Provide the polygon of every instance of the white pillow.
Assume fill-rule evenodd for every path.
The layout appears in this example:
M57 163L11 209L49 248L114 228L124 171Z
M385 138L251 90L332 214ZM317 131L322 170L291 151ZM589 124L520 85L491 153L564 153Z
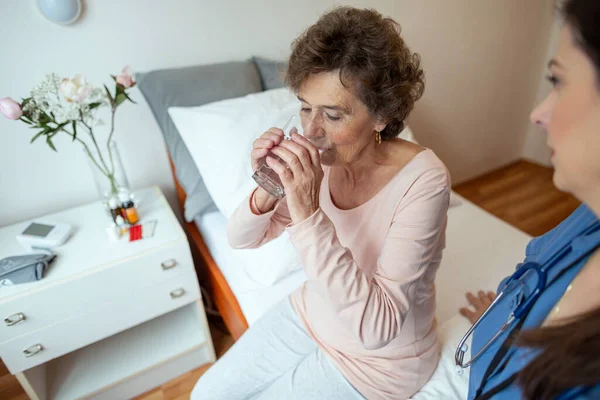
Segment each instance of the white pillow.
M171 117L199 170L208 191L218 209L228 218L242 201L256 185L251 178L250 154L254 140L272 126L283 126L288 117L299 111L300 102L288 89L282 88L248 95L240 98L223 100L198 107L170 107L168 111Z
M298 112L301 103L288 89L282 88L190 108L170 107L168 111L201 174L207 189L216 206L227 219L257 185L251 177L250 154L253 142L258 136L273 126L282 126L291 115ZM242 250L235 250L234 255L240 266L249 277L258 283L269 286L293 272L301 268L300 260L286 232L281 236L258 249Z
M411 399L418 400L462 400L468 397L469 369L463 369L455 364L455 354L458 344L471 325L467 319L459 314L458 314L441 324L438 330L441 344L441 357L437 367L430 379L419 392L414 395ZM465 359L470 358L470 348L471 342L469 338L466 344L470 347L466 350Z
M414 133L412 131L408 125L405 125L405 127L401 133L400 133L399 137L405 140L412 142L416 144L419 144L415 137Z

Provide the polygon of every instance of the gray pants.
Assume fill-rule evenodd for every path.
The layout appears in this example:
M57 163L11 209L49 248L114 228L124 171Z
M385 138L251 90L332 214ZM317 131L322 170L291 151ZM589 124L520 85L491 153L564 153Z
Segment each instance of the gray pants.
M266 313L234 344L232 348L201 377L195 386L191 395L191 400L230 400L245 399L308 400L315 399L342 400L363 399L310 338L287 298Z

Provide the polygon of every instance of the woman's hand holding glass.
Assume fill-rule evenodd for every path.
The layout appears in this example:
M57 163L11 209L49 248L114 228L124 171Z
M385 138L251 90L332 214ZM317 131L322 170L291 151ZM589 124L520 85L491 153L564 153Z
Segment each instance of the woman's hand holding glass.
M261 166L270 150L284 141L284 133L282 129L273 127L256 139L253 144L253 148L251 154L251 162L252 170L255 171ZM254 200L258 210L253 210L253 212L261 214L272 210L278 199L260 186L254 194Z
M319 207L319 197L320 185L323 177L319 149L304 136L305 128L312 132L315 128L313 122L298 115L293 115L282 129L272 128L259 137L254 143L251 158L252 167L254 171L253 178L259 185L259 189L255 192L252 210L256 215L272 210L277 201L286 198L288 209L293 223L298 223L312 215Z
M320 188L324 173L320 161L320 156L318 148L302 135L293 132L290 140L281 141L279 145L272 148L270 151L286 163L288 167L273 157L267 155L266 162L278 175L285 189L288 207L293 225L301 222L312 215L319 207L319 200Z

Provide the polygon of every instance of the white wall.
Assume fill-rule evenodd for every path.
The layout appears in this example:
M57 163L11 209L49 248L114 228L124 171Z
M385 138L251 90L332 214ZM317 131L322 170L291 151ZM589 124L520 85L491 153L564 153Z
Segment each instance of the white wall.
M540 60L545 56L551 23L552 0L454 1L362 0L351 3L358 6L375 8L401 22L407 43L422 55L427 77L426 93L410 120L421 141L438 152L450 168L455 182L474 176L520 157L527 124L527 115L537 93ZM45 21L36 9L34 0L4 0L0 12L0 96L22 97L51 70L64 77L82 72L94 83L110 82L109 74L117 73L125 63L140 71L159 68L245 59L253 55L284 59L293 38L316 19L322 11L339 2L328 0L257 0L252 2L195 0L156 1L122 0L87 1L84 17L73 26L63 27ZM29 145L31 134L24 125L0 118L0 226L95 199L97 195L84 154L68 140L56 141L60 152L54 153L41 142ZM126 104L119 111L116 137L132 186L137 188L158 183L173 203L174 193L162 138L148 107L136 89L131 95L140 102L137 106Z
M526 134L522 152L523 158L548 166L552 166L551 159L551 151L547 144L547 135L545 130L533 124L531 124ZM541 77L538 84L538 91L535 102L536 106L547 96L551 89L551 84L546 80L547 72L547 63L553 56L558 46L559 36L562 25L561 19L557 17L554 21L546 54L539 69L544 72Z
M404 24L406 36L410 44L423 55L427 78L426 93L409 120L422 143L434 149L450 169L454 185L521 158L523 143L529 126L528 115L535 101L553 18L553 0L501 1L455 1L438 2L432 9L430 1L417 15L418 19L407 18Z

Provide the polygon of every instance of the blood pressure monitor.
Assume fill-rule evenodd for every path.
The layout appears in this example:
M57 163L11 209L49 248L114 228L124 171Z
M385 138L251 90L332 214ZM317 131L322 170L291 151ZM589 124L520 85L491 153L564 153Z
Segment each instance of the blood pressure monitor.
M70 236L72 232L72 228L70 225L63 223L53 223L34 221L29 224L21 234L17 235L17 239L21 245L27 248L44 248L48 249L62 245Z

